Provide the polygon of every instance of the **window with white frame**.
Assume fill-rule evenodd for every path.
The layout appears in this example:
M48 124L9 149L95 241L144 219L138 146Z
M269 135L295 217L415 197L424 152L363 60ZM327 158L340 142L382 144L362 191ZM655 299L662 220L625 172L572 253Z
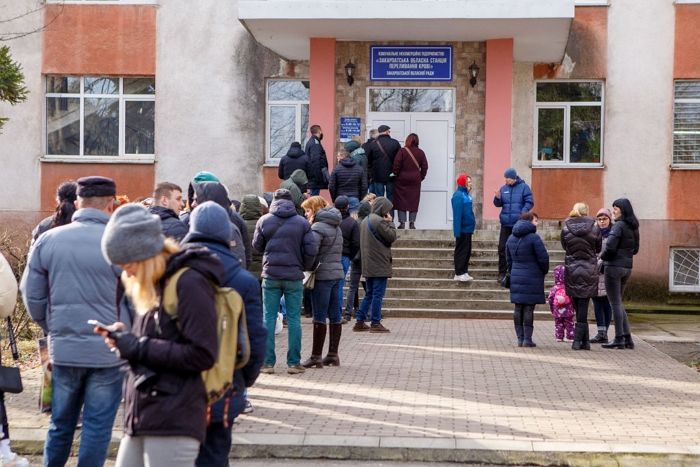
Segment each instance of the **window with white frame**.
M46 81L46 156L133 156L154 154L155 114L155 77L103 77L47 76Z
M307 138L307 131L309 124L309 81L297 80L268 80L266 94L267 109L266 114L266 159L268 163L277 163L286 153L292 142L299 141L304 148Z
M602 165L603 103L603 83L599 81L542 81L536 83L535 148L534 165L539 166L555 165L598 166Z
M700 292L700 248L672 248L670 251L670 258L669 265L670 269L669 280L669 287L671 291L675 291Z
M674 86L674 118L673 141L673 165L679 166L688 165L700 168L700 80L698 81L675 81Z

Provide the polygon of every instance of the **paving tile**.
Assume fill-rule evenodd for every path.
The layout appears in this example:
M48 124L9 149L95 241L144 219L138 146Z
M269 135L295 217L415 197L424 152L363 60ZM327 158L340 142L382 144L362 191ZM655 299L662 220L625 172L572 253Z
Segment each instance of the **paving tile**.
M486 439L456 439L456 449L477 450L490 450L513 451L533 451L532 442L528 441L516 440Z
M304 440L304 446L346 446L369 447L380 447L380 438L376 436L355 436L351 437L342 435L307 435Z
M456 445L454 438L435 438L397 437L382 437L380 440L380 447L387 448L404 448L427 449L454 449Z

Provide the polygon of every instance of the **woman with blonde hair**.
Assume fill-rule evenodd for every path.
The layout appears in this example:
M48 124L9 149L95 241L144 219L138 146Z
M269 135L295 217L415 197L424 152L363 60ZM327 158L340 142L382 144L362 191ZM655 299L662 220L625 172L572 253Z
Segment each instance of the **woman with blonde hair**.
M587 320L589 299L597 296L598 288L597 255L601 250L602 240L600 232L593 218L588 216L589 209L587 204L580 202L574 204L569 216L564 222L564 226L561 233L561 244L565 251L565 283L566 293L572 300L576 314L576 320L572 350L590 350L589 329Z
M201 372L212 367L217 357L217 321L212 284L220 284L224 273L222 263L205 248L188 248L181 250L174 241L163 236L159 217L151 214L141 205L127 204L117 209L107 225L102 241L102 250L107 261L123 269L122 280L127 295L131 298L136 310L131 331L126 330L124 324L117 322L107 328L97 325L95 331L103 335L108 346L118 350L120 356L130 364L124 383L124 436L120 444L115 466L167 465L172 466L193 466L205 436L207 425L207 397ZM176 310L165 308L163 304L164 289L174 280L178 300Z
M319 210L328 206L327 201L322 197L317 195L309 198L302 202L301 206L304 210L305 216L309 221L312 225L314 223L316 214Z

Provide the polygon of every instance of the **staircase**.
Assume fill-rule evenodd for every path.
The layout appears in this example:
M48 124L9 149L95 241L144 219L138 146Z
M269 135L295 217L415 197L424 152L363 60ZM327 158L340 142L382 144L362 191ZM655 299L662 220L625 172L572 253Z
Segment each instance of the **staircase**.
M453 255L454 241L451 231L435 230L400 230L392 249L393 261L393 277L389 280L383 306L383 316L392 317L475 318L497 318L510 319L513 311L508 290L501 287L497 280L498 272L498 230L494 228L474 232L469 273L475 280L466 283L454 281ZM553 284L553 277L551 272L556 265L563 264L564 254L559 241L559 230L557 224L538 228L550 256L550 271L545 280L545 293ZM535 311L536 317L547 319L551 317L548 305L538 305Z

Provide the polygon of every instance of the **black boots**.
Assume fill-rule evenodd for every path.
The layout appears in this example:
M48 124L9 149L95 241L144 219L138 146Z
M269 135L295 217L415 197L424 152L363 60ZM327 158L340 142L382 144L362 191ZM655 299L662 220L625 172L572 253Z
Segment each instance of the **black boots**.
M302 363L302 366L306 368L323 368L322 354L326 335L327 324L313 323L313 330L312 353L308 359Z
M414 222L410 222L409 225L409 229L416 229L415 224Z
M517 324L517 323L514 325L517 339L517 343L518 347L523 347L524 336L524 332L522 324Z
M634 343L631 338L631 335L627 334L622 336L616 336L612 342L602 345L603 348L610 349L634 349Z
M594 338L590 340L590 343L598 344L599 343L607 343L608 341L607 332L599 330L597 334Z
M405 229L405 222L399 222L397 229Z
M534 329L534 327L532 326L523 326L523 338L522 347L536 347L536 344L532 341L532 337Z
M329 349L326 357L322 361L323 366L340 366L340 362L338 352L339 343L342 331L342 324L338 323L339 324L330 324L329 341Z
M572 344L572 350L590 350L589 332L588 323L581 323L577 322L575 325L575 329L574 340Z

